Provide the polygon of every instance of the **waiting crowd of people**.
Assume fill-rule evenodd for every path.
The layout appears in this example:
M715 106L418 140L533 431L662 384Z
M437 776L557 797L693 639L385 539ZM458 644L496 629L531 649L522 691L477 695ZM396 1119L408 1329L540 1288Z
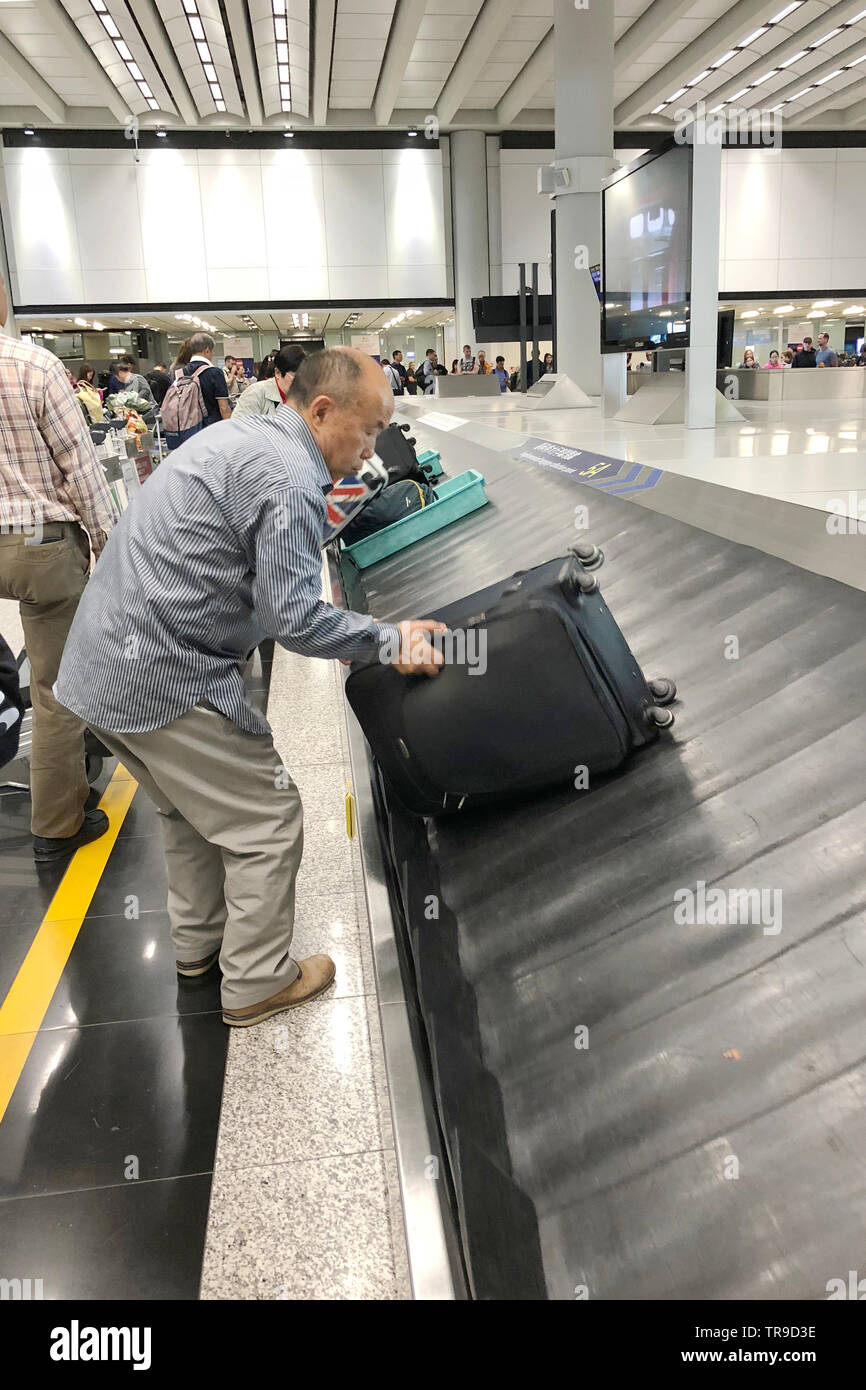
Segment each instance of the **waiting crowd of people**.
M440 376L466 374L477 375L492 375L497 378L501 392L518 390L520 374L517 368L506 369L504 355L497 355L493 364L488 362L485 350L479 348L474 356L470 344L463 346L463 357L453 359L450 372L439 361L435 349L427 348L424 360L417 365L410 361L404 363L402 350L395 349L390 359L386 358L382 365L386 378L394 396L419 393L431 395L436 394L435 377ZM539 376L554 372L553 355L547 352L539 366ZM528 386L533 383L533 364L529 362L526 369Z
M763 366L757 361L753 348L744 349L743 359L738 365L738 369L769 370L791 368L866 366L866 341L859 353L848 353L843 350L837 351L830 347L828 333L820 333L818 337L818 347L814 347L812 338L808 335L796 350L789 348L780 353L776 348L769 352L768 360Z

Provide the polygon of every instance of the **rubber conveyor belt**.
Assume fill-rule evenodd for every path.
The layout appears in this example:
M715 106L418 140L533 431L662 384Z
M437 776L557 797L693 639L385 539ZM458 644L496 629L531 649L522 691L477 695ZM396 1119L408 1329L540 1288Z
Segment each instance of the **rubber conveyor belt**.
M454 1170L467 1263L475 1296L573 1299L582 1285L591 1299L822 1299L828 1280L862 1267L866 1209L866 776L866 595L851 587L485 449L476 464L488 479L489 507L344 583L346 601L383 619L423 615L503 576L564 552L575 539L573 508L589 507L589 537L605 550L601 590L646 673L674 676L680 693L675 730L587 794L567 791L511 806L423 823L385 801L383 830L395 867L430 1047L441 1122ZM781 931L765 925L677 925L674 894L701 882L727 889L767 889L781 892ZM440 920L429 920L429 894L440 897ZM588 1028L588 1048L575 1046L579 1027Z

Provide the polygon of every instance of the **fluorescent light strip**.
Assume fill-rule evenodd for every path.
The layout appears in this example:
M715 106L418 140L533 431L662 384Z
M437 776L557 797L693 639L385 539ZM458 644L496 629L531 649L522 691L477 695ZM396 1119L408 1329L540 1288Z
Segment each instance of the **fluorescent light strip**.
M776 15L767 22L771 25L777 24L800 7L802 0L794 0L794 2L789 4Z
M845 69L838 69L815 82L815 87L823 85L841 74Z
M286 0L272 0L273 20L276 57L281 106L281 111L286 114L292 110L288 36L287 33Z
M225 112L227 108L204 29L203 22L197 8L197 0L182 0L191 34L215 107L218 112Z
M780 69L785 69L800 60L807 55L808 50L802 50L786 60L779 65Z
M736 45L737 49L742 49L747 47L758 38L765 34L768 30L768 26L764 25L756 30L748 36L742 40Z
M712 69L716 69L722 66L732 58L738 50L734 49L728 51L720 58L710 65Z
M710 69L706 69L689 81L686 85L690 88L698 84L710 75Z
M842 32L842 27L837 27L826 34L820 39L809 45L810 51L818 48L828 41Z

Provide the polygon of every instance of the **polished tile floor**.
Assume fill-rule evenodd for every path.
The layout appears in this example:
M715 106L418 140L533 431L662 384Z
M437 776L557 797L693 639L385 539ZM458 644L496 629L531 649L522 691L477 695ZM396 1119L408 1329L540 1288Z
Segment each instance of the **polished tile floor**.
M819 402L737 402L745 421L724 423L707 430L687 430L681 425L658 426L621 422L603 417L600 406L569 410L520 409L516 400L505 410L492 409L489 400L473 401L446 400L430 403L434 411L482 422L486 427L539 437L745 491L825 510L832 498L843 501L846 515L853 515L859 493L860 514L866 521L866 400Z
M38 1033L28 1036L0 1032L0 1066L27 1044L30 1051L0 1126L0 1277L42 1278L46 1298L173 1299L391 1299L411 1297L400 1198L359 853L346 834L347 743L340 677L335 663L305 660L280 651L250 686L254 700L267 707L278 750L300 789L305 810L305 854L298 882L295 952L299 957L326 950L338 964L335 986L316 1002L253 1029L230 1033L221 1022L218 973L192 981L178 980L168 933L165 870L155 811L140 790L134 797ZM63 876L61 869L34 865L26 792L0 794L0 890L4 904L0 940L0 1004L7 996ZM17 650L17 609L6 604L0 620ZM99 780L103 788L116 765L110 761Z
M277 749L299 788L305 810L305 845L297 892L296 957L325 950L337 964L336 984L320 1000L254 1028L231 1033L202 1281L202 1297L210 1299L402 1299L411 1297L395 1154L359 853L346 834L347 751L340 675L336 663L305 659L277 650L268 710Z

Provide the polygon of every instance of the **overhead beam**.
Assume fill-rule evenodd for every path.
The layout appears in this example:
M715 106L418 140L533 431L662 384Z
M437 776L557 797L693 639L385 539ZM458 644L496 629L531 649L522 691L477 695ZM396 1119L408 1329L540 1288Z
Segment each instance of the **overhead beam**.
M866 78L857 82L852 83L847 87L829 92L815 101L795 115L784 118L783 129L803 127L808 124L816 117L830 110L839 109L844 116L850 107L855 106L859 100L866 96ZM850 124L850 120L846 120L846 124Z
M67 120L67 110L63 101L35 70L1 30L0 33L0 69L9 75L13 81L23 88L41 112L55 125L65 124Z
M511 19L519 4L519 0L486 0L474 25L443 88L436 106L436 115L441 126L450 123L471 89L485 63L489 61L492 50L504 34Z
M496 109L496 120L502 126L510 125L524 109L527 103L536 93L542 85L554 75L555 34L552 26L501 98Z
M629 125L636 117L645 114L722 55L731 44L744 38L766 18L769 0L740 0L736 4L616 108L614 115L615 129Z
M318 0L313 7L312 63L313 69L312 114L314 126L325 126L328 122L328 111L332 53L336 13L336 0Z
M135 16L141 21L146 21L142 25L168 95L185 123L192 126L198 125L199 115L187 86L185 78L166 33L161 16L153 0L135 0Z
M815 20L792 34L786 33L784 40L771 51L758 58L739 73L727 77L707 100L709 106L726 101L745 86L750 85L771 68L779 66L833 29L845 23L864 9L864 0L845 0L845 2L825 12ZM799 86L812 78L804 76L800 81ZM781 99L774 93L774 101Z
M120 124L125 125L131 114L128 105L108 76L80 31L63 6L50 0L34 0L34 7L45 25L76 57L92 84L94 98L105 106Z
M258 76L258 68L249 32L247 7L243 0L223 0L241 80L241 95L250 124L257 126L263 123L263 111L260 95Z
M399 0L390 33L378 81L373 107L377 125L386 125L390 122L396 100L417 36L420 25L427 8L426 0Z
M652 44L666 36L671 26L684 16L692 7L694 0L655 0L631 25L615 44L614 49L615 72L619 73L641 57Z
M808 73L792 79L786 86L766 95L766 106L774 106L781 102L787 102L806 87L828 76L844 65L845 58L849 62L866 56L866 40L844 55L839 54L818 66ZM840 96L844 95L845 89L836 88L832 91L826 91L820 94L818 100L814 103L815 109L824 109L839 103ZM800 113L784 117L786 124L798 124ZM747 95L759 97L764 88L759 87Z

